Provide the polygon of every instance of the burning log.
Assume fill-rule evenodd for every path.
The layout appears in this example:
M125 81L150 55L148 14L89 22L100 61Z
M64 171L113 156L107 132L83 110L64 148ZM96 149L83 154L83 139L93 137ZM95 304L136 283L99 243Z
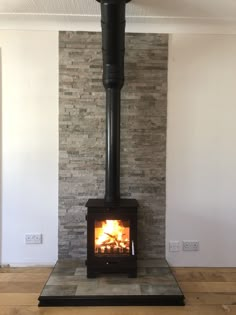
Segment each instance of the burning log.
M112 248L118 248L122 249L126 248L127 249L129 241L119 240L118 237L109 233L103 233L110 237L110 239L107 239L102 242L100 242L102 243L98 245L101 246L106 246L104 247L110 246Z
M126 235L129 235L129 231L125 226L124 228L123 222L122 222L118 220L107 220L102 222L97 228L96 233L97 231L96 237L95 244L96 242L96 247L95 251L98 253L103 254L125 254L129 253L130 248L129 247L129 240Z

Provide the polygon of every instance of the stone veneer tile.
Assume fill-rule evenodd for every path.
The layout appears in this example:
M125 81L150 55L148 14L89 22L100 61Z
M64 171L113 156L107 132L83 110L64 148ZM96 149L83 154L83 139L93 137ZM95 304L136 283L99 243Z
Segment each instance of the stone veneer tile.
M105 93L102 83L101 33L75 32L60 32L59 77L59 91L60 95L59 106L59 252L59 258L77 258L86 256L86 223L85 218L86 212L85 203L90 198L103 198L104 194L105 140ZM123 198L136 198L140 205L138 212L138 258L165 258L165 197L166 137L167 93L168 36L163 34L126 34L125 75L126 79L121 98L121 194Z

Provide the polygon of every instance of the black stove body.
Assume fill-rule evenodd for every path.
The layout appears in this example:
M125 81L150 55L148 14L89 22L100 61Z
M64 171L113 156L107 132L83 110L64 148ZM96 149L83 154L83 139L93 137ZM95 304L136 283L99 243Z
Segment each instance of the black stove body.
M135 199L120 199L120 98L121 90L124 84L124 64L125 42L125 11L126 3L131 0L97 0L101 5L102 42L103 62L103 84L105 88L106 96L106 164L105 187L105 195L104 199L89 199L86 205L88 209L87 216L87 277L95 277L99 274L106 273L126 273L131 277L136 277L137 271L137 210L138 204Z
M137 247L137 201L133 199L122 199L118 204L108 204L102 199L90 199L86 205L88 207L87 222L88 229L87 240L87 276L90 278L95 277L99 274L108 273L126 273L130 277L137 277L137 255L136 251Z

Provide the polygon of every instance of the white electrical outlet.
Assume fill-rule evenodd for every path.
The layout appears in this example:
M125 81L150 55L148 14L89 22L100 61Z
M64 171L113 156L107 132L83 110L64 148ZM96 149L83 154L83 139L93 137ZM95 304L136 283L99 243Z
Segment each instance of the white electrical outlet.
M180 242L178 241L169 241L169 251L172 252L176 252L180 251Z
M183 251L199 251L199 241L195 240L184 240L183 243Z
M38 233L33 233L35 234L31 233L31 234L29 233L27 234L25 234L25 244L42 244L42 234Z

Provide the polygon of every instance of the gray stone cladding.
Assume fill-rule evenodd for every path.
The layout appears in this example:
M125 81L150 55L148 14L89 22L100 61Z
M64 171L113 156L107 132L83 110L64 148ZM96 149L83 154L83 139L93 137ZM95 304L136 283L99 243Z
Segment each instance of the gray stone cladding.
M87 32L60 32L59 39L60 44L59 79L60 96L59 107L59 215L59 258L65 259L86 257L86 241L87 227L85 218L86 212L85 204L89 198L104 198L105 176L105 93L102 81L101 33ZM167 99L168 35L152 34L131 34L126 34L125 82L121 97L121 198L136 198L139 202L138 215L138 259L165 258L165 196Z

